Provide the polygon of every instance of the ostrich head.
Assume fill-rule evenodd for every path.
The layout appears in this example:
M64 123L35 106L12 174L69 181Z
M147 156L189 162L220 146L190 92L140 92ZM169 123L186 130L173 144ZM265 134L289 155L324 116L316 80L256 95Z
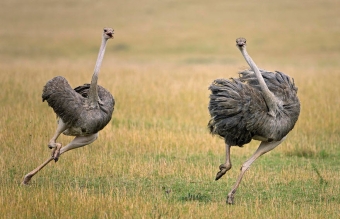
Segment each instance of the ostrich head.
M240 48L246 45L246 39L241 37L239 38L237 38L236 41L236 45Z
M114 30L111 28L104 28L103 31L103 36L105 39L109 39L113 38Z

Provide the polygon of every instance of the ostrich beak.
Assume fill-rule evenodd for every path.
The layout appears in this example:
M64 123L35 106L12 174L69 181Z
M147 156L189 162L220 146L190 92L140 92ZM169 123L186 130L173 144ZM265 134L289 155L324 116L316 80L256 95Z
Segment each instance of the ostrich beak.
M113 38L114 30L111 28L104 28L104 34L106 39L110 39Z
M242 47L246 45L246 39L241 37L237 39L236 40L236 44L238 47Z
M107 35L111 38L113 38L113 33L107 33Z

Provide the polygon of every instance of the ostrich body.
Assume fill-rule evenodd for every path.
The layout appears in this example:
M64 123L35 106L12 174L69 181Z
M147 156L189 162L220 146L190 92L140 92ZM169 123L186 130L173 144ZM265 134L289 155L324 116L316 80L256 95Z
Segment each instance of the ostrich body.
M207 123L211 133L218 135L224 138L226 147L226 159L225 163L220 165L220 170L216 176L216 180L220 179L232 166L230 158L230 146L242 146L250 142L252 139L261 141L261 144L251 158L242 165L240 174L235 184L227 197L227 203L233 204L234 199L234 195L240 183L245 172L257 158L273 149L283 142L287 135L293 128L298 119L300 111L300 103L297 95L297 91L293 79L281 72L270 72L263 70L259 70L256 65L246 51L246 40L243 38L238 38L235 42L251 69L241 72L239 79L217 79L208 87L211 91L209 107L208 108L212 119Z
M27 184L35 174L51 161L53 160L58 161L60 155L70 150L87 145L95 141L98 136L98 132L104 128L108 124L111 119L115 103L113 96L104 88L98 85L97 84L100 67L104 56L107 40L113 38L113 28L104 28L102 39L102 43L99 52L91 82L91 84L85 84L72 89L71 87L65 78L61 76L56 77L47 82L43 89L42 100L47 101L49 106L52 107L58 118L58 124L56 132L49 142L48 146L52 151L52 156L39 166L24 177L23 184ZM61 133L71 136L77 136L69 144L64 147L62 147L61 143L57 143L56 140Z

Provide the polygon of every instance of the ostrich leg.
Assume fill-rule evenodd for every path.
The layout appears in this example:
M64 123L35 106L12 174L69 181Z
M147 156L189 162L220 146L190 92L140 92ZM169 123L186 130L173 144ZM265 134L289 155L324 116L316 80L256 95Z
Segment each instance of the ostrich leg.
M64 147L61 148L61 144L60 143L56 143L56 147L53 151L51 157L49 158L43 163L35 169L30 172L31 173L26 174L22 183L23 185L27 185L33 176L37 173L43 168L50 162L53 160L58 160L59 156L64 153L70 150L80 147L90 144L95 141L98 137L98 133L97 133L87 136L78 136L74 138L74 140Z
M35 169L30 172L31 173L26 174L22 183L23 185L27 185L33 176L49 163L51 161L55 159L52 157L51 157L48 159L42 164Z
M231 169L232 166L230 158L230 147L227 143L226 145L226 161L225 163L220 165L219 167L220 171L217 174L215 180L217 180L221 178L227 171Z
M66 124L59 118L58 123L58 125L56 131L54 135L49 142L48 146L50 149L55 148L57 143L56 144L56 140L62 132L66 130L67 128Z
M227 201L228 204L233 204L234 202L234 195L241 181L244 174L254 161L262 155L270 151L276 147L282 142L283 142L286 137L285 137L280 140L281 141L265 142L261 142L261 143L256 151L249 160L248 160L242 165L240 175L239 175L237 180L232 189L228 194Z
M85 146L92 143L93 142L98 138L98 133L96 133L91 135L85 136L78 136L74 138L74 140L60 150L60 154L62 154L70 150L81 147Z

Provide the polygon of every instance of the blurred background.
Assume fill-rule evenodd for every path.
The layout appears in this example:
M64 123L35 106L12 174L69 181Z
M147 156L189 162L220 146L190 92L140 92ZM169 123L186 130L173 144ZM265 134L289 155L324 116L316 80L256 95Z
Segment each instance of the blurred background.
M162 1L150 0L142 0L137 2L132 0L116 1L59 0L55 1L32 0L28 1L16 0L3 0L0 4L1 8L0 53L1 61L5 62L15 59L38 60L59 59L74 60L92 57L93 62L100 43L100 32L103 27L109 26L115 28L115 38L109 45L107 49L107 55L112 55L121 61L173 62L189 64L196 63L217 63L228 64L238 62L243 59L235 47L235 39L241 36L247 38L251 54L264 65L268 63L307 66L313 65L322 66L336 65L338 63L340 46L338 42L340 29L340 17L338 13L339 1L329 0L295 1L291 0L274 2L269 0L251 1L227 1L219 0L211 2L199 0L166 0Z
M0 214L5 218L24 218L139 218L149 214L151 218L217 218L223 217L244 218L320 218L330 215L339 215L340 103L340 0L258 0L254 1L202 0L95 0L0 0L0 138ZM214 79L236 77L238 72L249 67L234 44L237 37L246 37L248 52L260 68L272 71L279 70L294 78L302 108L298 122L282 145L255 162L243 181L236 197L237 206L225 207L225 197L238 175L240 166L256 149L259 142L255 141L243 148L233 147L231 154L234 167L221 181L213 182L220 163L224 162L224 140L210 135L207 129L209 93L208 88ZM103 27L111 27L115 29L114 39L108 41L98 83L113 93L116 103L112 121L101 131L98 140L91 145L64 154L56 164L50 164L32 180L32 187L19 187L22 177L50 155L47 143L57 127L52 109L40 101L42 90L46 82L57 75L65 76L72 87L90 82L101 41ZM60 136L59 141L65 145L73 138Z

